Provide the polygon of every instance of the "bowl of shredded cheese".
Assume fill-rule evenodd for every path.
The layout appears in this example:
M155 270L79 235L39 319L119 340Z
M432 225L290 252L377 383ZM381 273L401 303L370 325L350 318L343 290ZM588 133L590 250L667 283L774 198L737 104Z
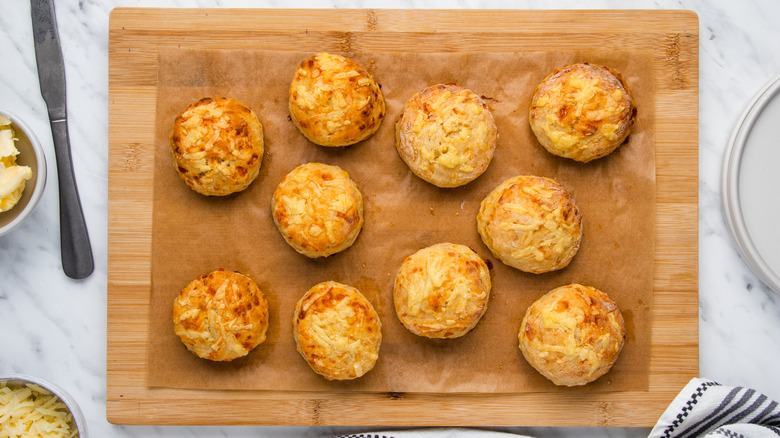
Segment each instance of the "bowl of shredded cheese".
M73 398L63 390L55 385L35 377L18 374L0 377L0 437L86 438L86 425L82 412Z
M15 228L31 215L42 195L46 181L46 162L42 147L40 143L29 126L18 117L7 111L0 109L0 237Z

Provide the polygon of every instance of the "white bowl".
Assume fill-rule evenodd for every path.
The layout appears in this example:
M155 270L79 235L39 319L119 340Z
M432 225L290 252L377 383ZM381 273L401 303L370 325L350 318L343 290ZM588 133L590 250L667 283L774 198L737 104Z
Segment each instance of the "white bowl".
M44 190L47 176L45 156L41 144L29 126L17 116L0 108L0 114L10 119L17 139L15 145L19 152L16 164L28 166L32 169L33 177L26 182L24 191L20 200L13 208L5 212L0 212L0 236L10 232L30 216L38 203Z
M73 397L68 394L65 390L56 385L39 378L21 374L0 375L0 383L4 383L10 386L19 386L32 383L45 389L58 397L64 403L71 414L73 419L71 427L75 427L78 432L78 438L86 438L87 434L86 421L78 405Z

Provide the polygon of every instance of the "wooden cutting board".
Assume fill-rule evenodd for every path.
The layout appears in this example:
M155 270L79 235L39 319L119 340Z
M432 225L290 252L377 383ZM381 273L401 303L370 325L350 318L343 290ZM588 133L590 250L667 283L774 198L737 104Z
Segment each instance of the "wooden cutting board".
M471 10L311 10L161 9L119 8L111 12L109 35L109 171L107 417L110 422L124 424L253 424L276 425L480 426L651 426L690 377L698 376L698 18L689 11L543 11ZM584 50L644 50L653 52L655 87L656 231L649 386L647 391L599 392L556 390L542 393L496 394L448 394L197 390L148 387L146 381L149 328L155 118L158 51L160 47L351 52L430 52Z

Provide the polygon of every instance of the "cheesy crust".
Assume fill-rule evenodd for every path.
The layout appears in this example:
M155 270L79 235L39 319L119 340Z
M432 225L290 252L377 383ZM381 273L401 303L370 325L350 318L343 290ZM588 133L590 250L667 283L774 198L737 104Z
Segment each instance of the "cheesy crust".
M380 318L372 305L356 288L333 281L327 281L314 286L300 299L296 305L293 317L293 333L298 351L314 371L329 380L349 380L361 377L373 368L378 358L382 338Z
M184 288L175 299L172 312L174 330L186 347L193 353L202 358L214 361L228 361L245 356L258 345L265 341L269 317L267 303L261 290L251 278L239 273L220 269L200 276Z
M595 288L578 284L572 284L554 289L540 298L529 307L522 321L518 337L520 350L530 365L555 384L562 386L580 386L592 382L607 373L616 361L625 343L626 332L623 317L616 303L605 293Z
M455 187L463 185L475 179L485 171L492 159L498 137L497 128L492 114L483 99L470 90L454 84L438 84L427 88L417 93L408 100L395 127L396 139L396 148L400 157L418 177L440 187Z
M208 196L224 196L246 189L258 176L264 152L263 128L257 116L249 107L231 98L204 98L188 106L176 119L170 137L170 150L175 168L182 180L191 188L197 192Z
M319 53L303 61L298 67L289 88L289 113L294 124L306 138L318 145L335 147L351 145L367 139L377 131L385 114L386 108L380 86L364 68L352 59L335 54Z
M481 203L477 218L477 229L483 241L493 254L504 263L525 272L537 274L558 270L567 266L577 252L582 238L582 217L572 197L560 184L550 178L520 175L506 180L490 193Z
M491 287L490 273L487 265L474 251L463 245L448 243L440 243L419 250L405 259L396 277L394 289L394 301L397 317L406 328L416 335L432 338L455 338L463 336L474 328L487 310Z
M572 65L556 70L545 78L536 88L529 110L530 125L540 144L552 154L582 162L587 162L608 155L621 145L629 135L635 122L637 111L631 91L621 75L608 67L584 63Z
M362 195L348 173L337 166L315 163L308 163L299 166L284 177L273 193L271 209L274 222L287 243L300 253L311 258L326 257L344 250L354 243L363 225L363 204Z

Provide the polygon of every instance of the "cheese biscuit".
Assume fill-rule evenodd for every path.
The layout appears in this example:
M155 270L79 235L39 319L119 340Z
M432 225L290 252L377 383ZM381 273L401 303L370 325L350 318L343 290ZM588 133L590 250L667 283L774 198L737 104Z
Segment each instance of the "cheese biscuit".
M332 281L316 284L297 302L293 317L293 333L297 348L312 370L329 380L348 380L360 377L372 369L377 361L382 338L380 319L370 302L354 287Z
M631 91L621 75L608 67L584 63L571 65L554 71L537 86L530 105L529 116L530 125L540 144L552 154L582 162L587 162L608 155L621 145L629 135L635 122L637 111Z
M311 258L326 257L348 248L355 242L364 222L362 196L355 183L350 178L347 172L336 166L317 163L308 163L298 167L286 175L273 193L271 210L274 222L287 243L298 252Z
M498 136L493 115L481 97L469 90L454 84L439 84L427 88L413 95L406 104L396 126L396 148L400 157L409 167L415 175L439 187L455 187L463 185L475 179L485 171L492 159Z
M625 343L626 332L623 317L617 305L603 292L592 287L575 284L571 284L554 289L540 298L529 307L522 321L519 333L519 347L527 361L544 376L557 385L566 386L577 386L584 385L597 379L609 371L617 359Z
M394 289L394 303L397 316L404 326L414 334L431 338L456 338L464 335L474 328L487 310L491 286L491 280L489 270L486 264L474 251L463 245L448 243L440 243L420 250L405 259L396 277Z
M493 254L504 263L525 272L537 274L561 269L567 266L577 252L582 238L582 217L574 201L565 188L552 179L535 176L516 176L505 181L490 193L481 203L477 218L477 229L483 241Z
M204 98L188 106L176 119L170 137L170 150L176 170L183 181L196 192L210 196L223 196L244 190L255 180L259 173L264 151L263 128L257 116L249 107L231 98Z
M289 111L292 121L302 134L315 144L326 146L345 146L357 143L368 138L377 131L385 114L385 102L379 85L365 69L352 59L330 53L319 53L303 61L298 67L289 88Z
M172 312L174 330L186 347L197 356L214 361L228 361L245 356L255 347L265 341L269 318L267 303L261 290L253 280L242 274L221 269L200 276L183 289L175 299Z

